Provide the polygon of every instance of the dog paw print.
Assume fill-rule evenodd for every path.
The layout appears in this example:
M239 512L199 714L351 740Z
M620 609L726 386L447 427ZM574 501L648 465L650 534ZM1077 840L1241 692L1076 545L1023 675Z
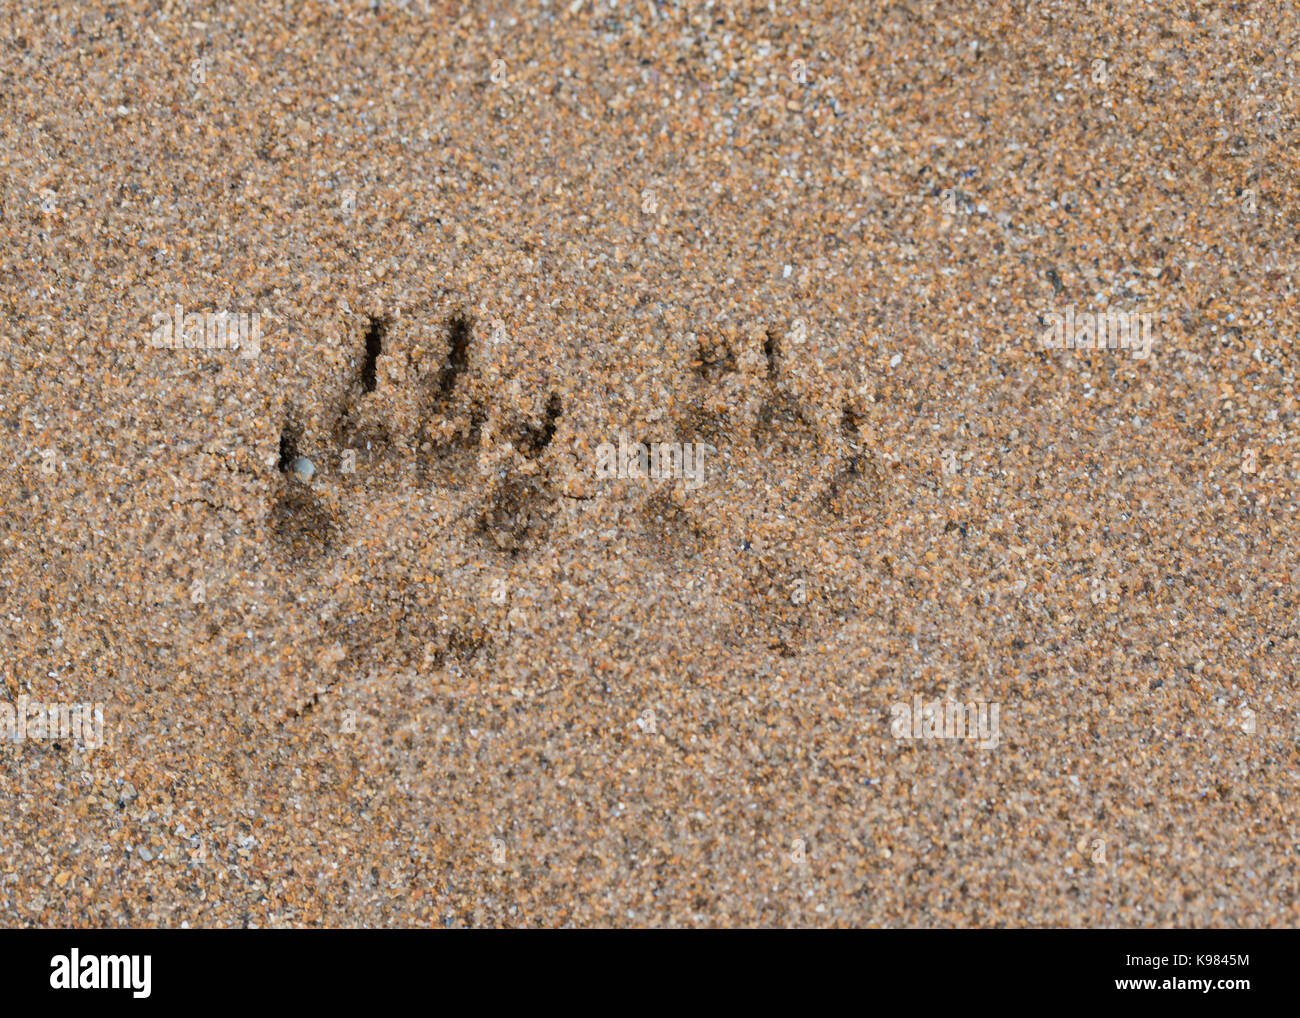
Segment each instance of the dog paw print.
M464 597L453 574L482 568L483 553L507 561L526 555L546 540L558 510L556 436L564 427L564 402L559 390L508 384L477 369L474 319L458 311L430 331L409 320L369 315L353 328L354 344L341 391L314 420L304 421L293 407L287 407L279 441L278 477L268 515L270 538L281 559L318 570L327 589L340 592L322 640L342 648L351 666L395 667L394 663L433 668L470 663L490 650L502 613L481 598ZM444 543L449 533L465 540Z

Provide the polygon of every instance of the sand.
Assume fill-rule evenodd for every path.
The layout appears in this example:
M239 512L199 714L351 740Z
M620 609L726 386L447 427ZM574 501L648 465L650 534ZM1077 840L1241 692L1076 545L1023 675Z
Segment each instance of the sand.
M91 704L82 732L0 731L0 923L9 926L1295 926L1298 916L1295 290L1300 19L1286 6L1012 4L324 3L57 2L0 14L0 460L0 709ZM1152 349L1043 349L1046 314L1154 314ZM215 349L184 348L188 315L230 314L202 338ZM661 444L658 477L637 477L636 443Z

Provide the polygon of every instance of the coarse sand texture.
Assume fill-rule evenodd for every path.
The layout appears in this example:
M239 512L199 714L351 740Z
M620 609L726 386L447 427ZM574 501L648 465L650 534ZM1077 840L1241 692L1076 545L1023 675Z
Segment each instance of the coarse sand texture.
M1299 921L1296 280L1300 251L1300 15L1290 3L571 2L55 0L0 9L0 926L1287 926Z

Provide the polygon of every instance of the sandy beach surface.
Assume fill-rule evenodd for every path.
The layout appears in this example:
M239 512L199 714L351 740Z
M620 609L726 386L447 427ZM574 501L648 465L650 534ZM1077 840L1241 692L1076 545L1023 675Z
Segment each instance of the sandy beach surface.
M3 926L1296 926L1298 917L1296 316L1300 18L1289 5L1013 3L315 2L55 2L0 10L0 918Z

